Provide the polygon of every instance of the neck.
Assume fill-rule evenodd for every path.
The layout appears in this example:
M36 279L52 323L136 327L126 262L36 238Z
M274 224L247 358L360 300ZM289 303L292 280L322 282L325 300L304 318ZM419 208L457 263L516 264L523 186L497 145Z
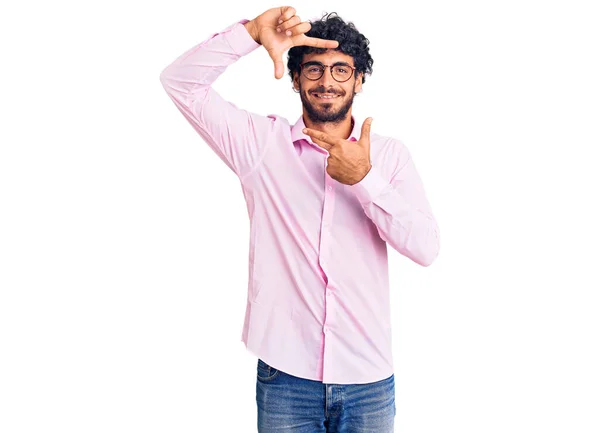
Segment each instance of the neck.
M305 126L312 129L324 132L333 137L347 139L350 137L352 131L354 126L352 121L351 112L349 112L345 119L338 123L330 122L315 122L311 121L307 114L303 112L303 118Z

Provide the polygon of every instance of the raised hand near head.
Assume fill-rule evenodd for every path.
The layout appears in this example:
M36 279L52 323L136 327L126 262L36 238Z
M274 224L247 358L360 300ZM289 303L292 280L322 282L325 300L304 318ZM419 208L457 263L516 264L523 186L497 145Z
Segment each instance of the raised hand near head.
M301 21L300 17L296 15L296 10L290 6L281 6L283 7L272 8L245 24L245 26L256 42L264 46L274 63L275 69L275 79L283 78L284 72L283 53L290 48L296 46L310 46L322 48L337 48L339 44L337 41L309 37L304 34L311 29L310 23Z

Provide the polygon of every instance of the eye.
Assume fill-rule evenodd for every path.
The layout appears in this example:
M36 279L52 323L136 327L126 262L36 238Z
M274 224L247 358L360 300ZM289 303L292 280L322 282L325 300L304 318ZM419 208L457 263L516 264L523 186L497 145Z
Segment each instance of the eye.
M308 68L308 72L311 73L320 73L321 69L317 66L311 66Z
M344 74L348 74L350 70L349 68L343 67L338 67L337 69L339 73Z

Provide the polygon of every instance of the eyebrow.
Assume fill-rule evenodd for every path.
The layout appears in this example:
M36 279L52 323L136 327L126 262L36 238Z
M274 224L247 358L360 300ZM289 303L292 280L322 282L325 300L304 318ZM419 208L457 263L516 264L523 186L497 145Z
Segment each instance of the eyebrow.
M347 66L351 66L349 63L345 62L337 61L339 62L335 62L332 66L339 66L343 65ZM323 63L316 61L309 61L304 64L309 65L318 65L323 66Z

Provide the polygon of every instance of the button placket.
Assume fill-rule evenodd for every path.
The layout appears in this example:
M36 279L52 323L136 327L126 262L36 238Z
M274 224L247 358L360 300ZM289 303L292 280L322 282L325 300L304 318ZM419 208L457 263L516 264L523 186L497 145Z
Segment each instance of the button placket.
M329 266L329 243L332 236L331 231L334 206L335 206L335 182L326 172L326 162L325 164L325 176L324 199L319 257L322 269L325 274L331 276L332 271ZM335 340L331 331L331 326L335 321L335 305L331 290L327 284L324 304L325 314L322 331L323 345L323 377L328 378L333 367L332 350L332 342ZM327 281L332 279L328 276Z
M333 214L333 209L335 198L333 187L334 186L329 183L334 181L325 173L325 178L326 190L324 198L324 202L322 220L322 225L320 245L320 263L323 270L325 271L324 267L326 266L327 260L325 256L328 250L329 240L331 236L330 230L331 228L331 221Z

